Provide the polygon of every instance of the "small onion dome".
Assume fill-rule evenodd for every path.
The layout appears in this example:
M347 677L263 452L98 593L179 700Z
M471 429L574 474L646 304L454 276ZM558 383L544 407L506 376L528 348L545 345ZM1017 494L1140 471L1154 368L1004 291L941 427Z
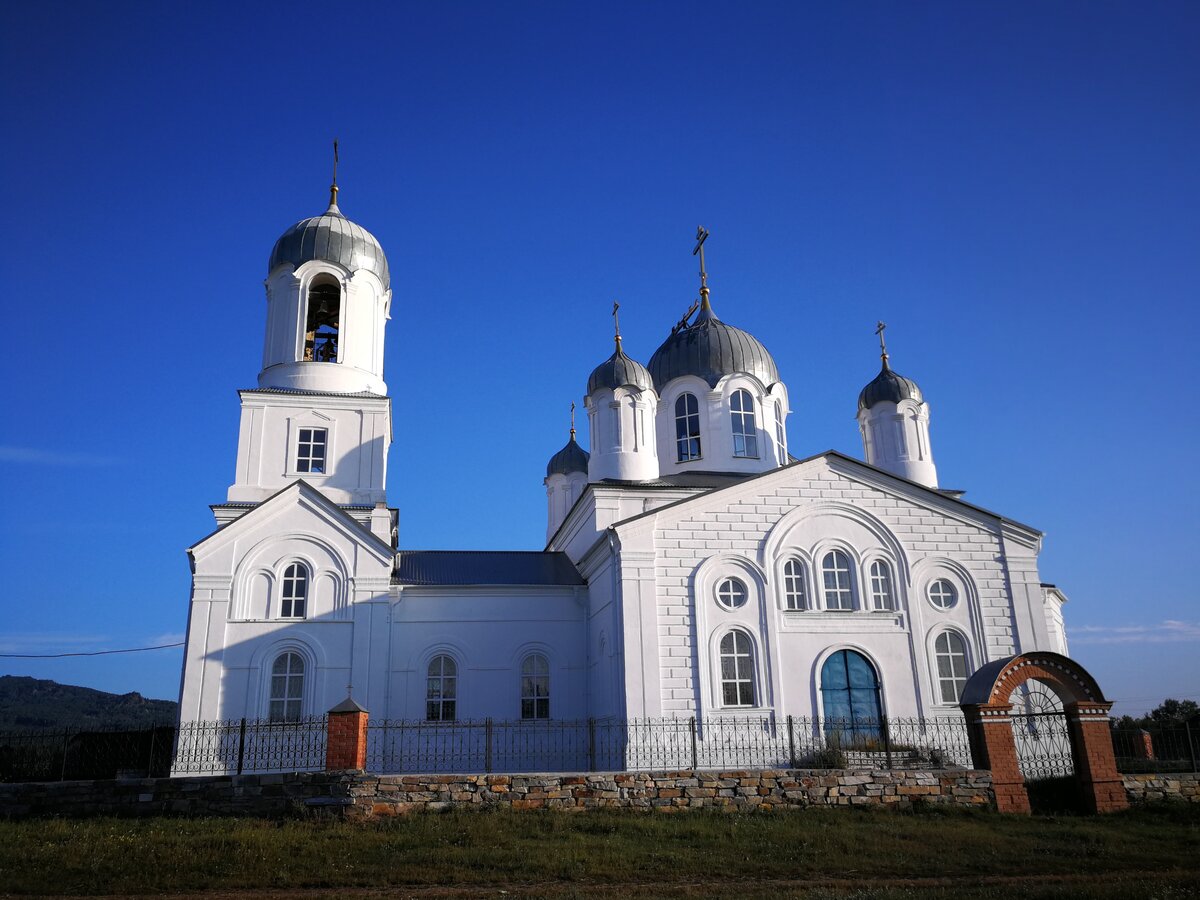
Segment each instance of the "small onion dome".
M640 390L653 390L653 382L647 369L624 353L618 337L617 348L612 356L595 368L589 377L587 387L587 394L591 394L596 390L605 388L614 390L619 387L632 386Z
M377 275L386 290L390 289L390 275L387 261L379 241L363 228L347 219L334 201L322 215L302 220L291 227L276 241L269 260L268 274L282 263L291 263L294 268L313 260L322 260L336 263L352 272L365 268Z
M656 350L649 363L649 371L659 392L673 379L686 375L699 376L713 388L724 376L736 373L753 375L768 387L779 380L778 369L772 357L761 342L747 332L725 323L717 318L706 301L694 322L676 331Z
M868 410L880 402L898 403L904 400L912 400L918 403L924 402L922 393L915 382L891 370L886 358L884 358L881 370L874 380L864 387L859 396L858 403L858 410Z
M589 454L577 443L574 428L572 428L570 438L567 444L552 457L547 465L546 473L547 477L557 474L566 475L577 472L585 474L588 472Z

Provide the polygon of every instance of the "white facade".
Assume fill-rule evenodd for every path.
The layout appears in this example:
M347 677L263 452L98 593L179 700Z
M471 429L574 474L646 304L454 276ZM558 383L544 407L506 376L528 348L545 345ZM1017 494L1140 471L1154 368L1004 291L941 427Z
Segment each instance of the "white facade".
M1039 648L1066 653L1061 591L1041 583L1036 565L1042 534L938 490L929 441L928 406L906 378L907 398L864 393L860 413L867 463L830 451L798 460L788 454L788 391L761 343L713 316L707 295L698 320L672 333L646 368L618 353L596 369L586 397L591 457L571 439L546 470L548 542L543 552L408 552L396 546L396 512L386 506L386 456L392 435L381 353L391 294L382 257L365 268L315 255L281 262L269 272L265 351L258 389L243 391L235 476L225 502L213 507L218 530L189 549L194 572L181 700L182 719L288 718L322 713L350 695L376 718L420 720L836 715L846 711L895 716L954 715L964 677L990 660Z

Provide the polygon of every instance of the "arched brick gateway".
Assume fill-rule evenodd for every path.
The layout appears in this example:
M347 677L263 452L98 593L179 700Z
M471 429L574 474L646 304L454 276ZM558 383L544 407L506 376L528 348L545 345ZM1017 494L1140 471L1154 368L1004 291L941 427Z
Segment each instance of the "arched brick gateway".
M1105 699L1095 679L1075 661L1056 653L1038 651L989 662L972 675L965 686L960 703L967 720L974 766L991 770L997 805L1001 812L1030 813L1030 803L1020 768L1010 720L1011 694L1031 678L1050 685L1062 700L1069 730L1073 760L1083 802L1091 812L1109 812L1127 808L1128 802L1115 762L1108 715L1112 703Z

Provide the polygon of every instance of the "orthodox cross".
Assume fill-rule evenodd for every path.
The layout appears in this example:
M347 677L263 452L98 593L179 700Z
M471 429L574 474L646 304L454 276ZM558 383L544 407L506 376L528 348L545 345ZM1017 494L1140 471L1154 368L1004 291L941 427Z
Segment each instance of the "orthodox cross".
M883 321L877 321L877 327L874 333L878 336L881 348L881 357L885 363L888 359L888 355L885 342L884 333L887 326Z
M336 207L337 196L338 192L337 179L338 153L338 141L335 137L333 141L333 158L334 156L332 182L330 188L330 207Z
M571 439L574 440L576 436L575 421L575 413L576 405L573 400L570 407L570 420L571 424L570 431Z
M615 337L615 341L618 348L621 346L621 336L619 328L619 302L614 301L612 311L612 315L614 319Z
M694 256L699 255L701 286L701 290L705 291L707 288L706 280L707 276L703 246L710 233L701 226L698 226L696 237L697 241L696 245L693 251Z

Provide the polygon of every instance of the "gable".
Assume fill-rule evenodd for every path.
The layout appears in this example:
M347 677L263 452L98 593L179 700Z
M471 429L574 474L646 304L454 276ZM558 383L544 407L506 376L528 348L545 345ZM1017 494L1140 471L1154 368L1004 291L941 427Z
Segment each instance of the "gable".
M327 546L332 554L342 559L348 571L354 571L360 556L390 567L393 550L343 510L305 483L296 481L190 547L187 551L197 567L224 569L235 566L248 555L253 548L274 542L303 541Z

